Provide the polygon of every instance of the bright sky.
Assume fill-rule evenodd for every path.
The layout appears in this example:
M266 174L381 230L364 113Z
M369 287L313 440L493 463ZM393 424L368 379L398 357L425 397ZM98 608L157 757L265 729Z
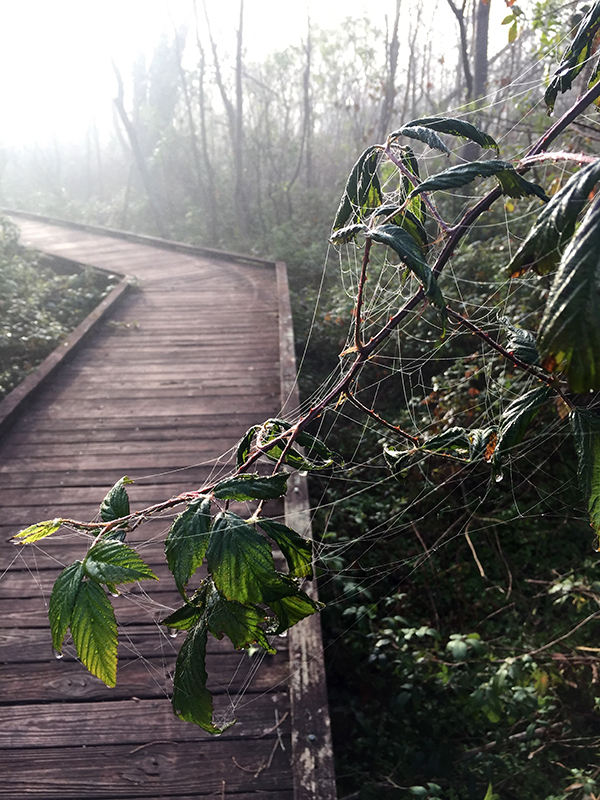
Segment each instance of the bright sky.
M0 38L0 145L49 141L55 135L62 139L80 139L94 119L102 127L111 125L111 102L117 89L109 58L114 57L125 79L132 62L140 51L150 54L162 31L185 21L193 28L193 0L29 0L25 2L3 0ZM323 28L334 28L339 20L349 16L367 15L383 27L386 14L392 17L396 0L245 0L245 39L249 59L259 58L261 53L298 43L305 32L307 8L313 22ZM239 5L238 0L208 0L209 14L214 20L215 35L226 37L225 46L232 46ZM426 0L426 6L439 7L440 23L452 24L452 42L455 42L455 25L444 0ZM507 12L504 0L492 0L493 26L499 32L499 21ZM505 28L500 31L502 45L507 41ZM415 0L403 0L404 11Z

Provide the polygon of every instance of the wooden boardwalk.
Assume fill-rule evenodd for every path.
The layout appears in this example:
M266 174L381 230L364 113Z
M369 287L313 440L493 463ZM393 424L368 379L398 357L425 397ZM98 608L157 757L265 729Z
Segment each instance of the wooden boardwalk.
M123 293L75 352L48 376L31 401L8 417L0 441L0 789L3 800L27 798L221 798L285 800L329 800L335 796L318 624L314 619L277 644L278 653L261 661L214 639L206 662L217 711L239 719L225 734L215 738L173 716L169 699L171 677L180 637L172 640L156 622L180 604L162 554L169 518L151 521L136 531L139 552L162 579L147 588L134 586L113 601L119 625L120 661L116 689L107 689L75 660L72 647L61 661L53 658L47 614L48 595L60 569L84 555L88 542L82 535L60 533L36 546L18 548L6 541L17 530L39 520L61 517L93 519L106 492L123 474L135 479L129 493L135 509L196 486L229 464L227 452L250 426L278 413L290 385L290 324L285 273L268 262L245 263L200 251L177 252L169 244L134 241L37 220L18 219L23 241L51 254L135 277L139 286ZM12 411L9 403L0 404L0 415Z

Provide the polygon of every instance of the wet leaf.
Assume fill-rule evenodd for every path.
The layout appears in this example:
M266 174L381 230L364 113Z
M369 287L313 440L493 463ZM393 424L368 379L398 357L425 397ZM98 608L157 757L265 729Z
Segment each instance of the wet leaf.
M141 580L159 580L156 576L135 550L118 541L102 539L91 548L83 562L83 569L86 575L92 579L101 583L118 585L116 584L130 583Z
M414 120L405 125L402 130L412 127L424 127L440 133L452 135L475 142L484 149L492 149L499 153L499 147L494 139L467 121L453 118L437 117L427 117ZM392 137L397 134L393 133Z
M165 542L165 555L169 568L173 575L179 592L185 597L185 588L190 579L202 564L209 543L211 521L210 512L210 498L203 496L189 504L186 510L177 516L171 526Z
M213 492L214 496L219 499L226 499L239 501L276 499L286 494L288 481L290 473L284 472L279 472L273 475L262 477L257 474L243 474L224 479L215 485Z
M578 76L592 54L594 40L600 28L600 6L596 2L589 10L579 25L577 32L571 44L565 53L545 93L544 97L549 113L553 111L557 95L566 92L571 88L573 80Z
M478 177L496 177L504 194L514 198L530 195L538 196L543 200L549 200L541 187L527 181L518 174L509 162L495 160L491 161L476 161L451 167L444 171L429 177L411 191L411 197L424 192L457 188L470 184Z
M276 615L278 620L277 627L272 631L276 635L283 633L305 618L319 611L324 608L324 604L312 599L305 593L299 590L296 595L272 602L268 605Z
M216 591L208 601L207 616L209 630L217 639L222 639L223 635L227 635L236 649L244 648L253 644L257 644L272 655L277 652L269 643L263 626L266 620L265 612L255 606L227 600Z
M312 541L304 538L292 529L281 523L272 520L259 518L258 524L277 545L282 552L288 565L290 577L313 579L312 561Z
M506 408L501 416L497 443L495 450L495 458L498 459L522 440L530 424L542 406L553 393L551 388L545 385L527 392L510 403Z
M70 626L78 657L91 673L102 680L108 687L116 686L117 655L117 628L113 608L103 588L97 582L87 580L80 584L72 611Z
M69 627L78 591L84 576L82 562L78 561L63 570L55 581L50 598L48 612L51 630L53 647L57 652L61 654L64 638Z
M379 149L375 147L369 147L360 157L354 166L348 179L335 219L332 230L334 232L349 225L363 222L376 207L381 205L382 199L381 185L377 173L377 167L381 154Z
M426 127L414 124L410 124L401 128L392 135L393 137L404 136L421 141L433 149L437 149L447 155L450 155L450 151L438 135L432 130Z

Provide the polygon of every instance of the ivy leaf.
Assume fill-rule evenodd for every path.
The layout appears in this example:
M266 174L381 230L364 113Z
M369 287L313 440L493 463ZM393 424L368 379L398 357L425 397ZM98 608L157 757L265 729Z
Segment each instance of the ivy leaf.
M49 536L56 532L61 527L63 520L58 517L53 520L43 521L30 526L22 530L13 536L11 541L16 544L30 544L40 540Z
M506 349L523 362L532 365L540 366L540 361L539 354L537 350L535 334L530 331L515 326L506 318L502 318L498 321L509 330L509 337L506 345Z
M380 151L375 147L369 147L360 157L354 166L348 179L332 228L333 232L350 225L362 222L382 201L382 195L380 182L377 172L377 167L380 157Z
M269 643L263 626L266 619L265 613L255 606L227 600L215 591L208 602L207 618L209 631L218 639L222 639L223 635L227 635L236 649L241 649L253 644L257 644L272 655L277 652Z
M243 474L225 479L216 484L213 491L214 496L219 499L235 500L239 501L276 499L286 494L287 490L287 483L290 473L284 472L279 472L273 475L262 477L257 474Z
M447 155L450 155L450 150L436 133L429 128L412 123L401 128L392 134L393 137L404 136L421 141L433 149L437 149Z
M53 647L58 653L62 653L62 647L65 636L70 623L78 591L83 580L84 575L82 561L77 561L63 570L54 583L49 603L48 613L51 630Z
M88 577L100 583L111 584L131 583L140 580L159 580L156 576L135 550L118 541L102 539L91 548L83 562L83 570Z
M495 458L498 459L522 440L530 423L537 414L541 407L552 394L552 389L546 385L527 392L510 403L503 412L500 422L498 438L495 450Z
M592 54L594 40L600 28L600 6L595 2L579 25L577 32L571 44L565 53L545 93L544 98L549 113L552 113L558 93L564 93L570 89L573 81L579 74Z
M102 680L108 687L116 686L117 653L117 628L113 608L103 588L94 581L83 581L79 586L72 612L70 626L73 639L79 658L91 673Z
M414 120L408 123L400 130L405 131L406 128L423 127L430 129L439 133L449 134L473 141L479 145L484 149L493 149L499 153L499 147L495 140L489 135L467 121L453 118L437 117L428 117ZM394 137L396 133L390 135Z
M313 575L312 562L312 541L300 536L297 532L283 524L272 520L262 518L257 521L260 527L277 545L284 555L289 568L289 573L291 577L312 579Z
M266 538L236 514L227 511L219 514L215 520L206 556L208 568L217 589L227 600L235 600L244 604L267 603L295 593L296 587L292 580L276 571L271 548Z
M555 269L564 249L573 236L577 219L587 203L591 192L600 178L600 159L578 171L568 181L550 200L542 209L535 224L513 257L508 267L511 277L518 277L531 268L541 276Z
M202 564L209 543L211 521L210 512L210 498L203 496L189 504L186 510L176 517L170 529L165 542L165 555L170 570L174 577L176 585L180 593L185 597L185 588L190 579Z
M546 201L549 199L539 186L529 182L520 176L509 162L498 160L491 161L475 161L450 167L442 172L429 177L412 190L410 196L415 196L424 192L461 187L469 184L479 177L496 177L504 194L514 198L530 195L535 195Z
M298 590L297 594L293 596L283 598L277 601L272 602L268 605L276 615L278 622L277 626L273 631L273 635L279 635L292 627L298 622L324 608L324 604L309 597L305 592Z
M421 283L427 297L430 301L444 313L446 304L435 278L429 266L424 260L420 250L411 235L397 225L387 224L373 229L370 234L373 241L381 243L393 249L407 266L415 275Z
M180 719L192 722L211 734L219 734L229 726L222 728L215 726L212 719L213 713L213 702L211 693L206 689L207 674L205 667L207 637L208 631L205 618L198 621L188 633L177 657L173 686L172 705L175 713Z
M552 372L558 369L564 373L573 392L581 393L600 388L600 290L600 261L598 254L600 247L600 203L597 199L587 213L565 252L553 281L538 333L537 343L544 368Z
M596 533L600 536L600 419L594 414L586 409L575 408L570 415L570 420L573 433L578 461L578 476L580 488L586 502L591 524Z
M134 482L125 475L113 486L103 500L100 509L100 516L104 522L109 522L129 515L130 511L129 498L125 486Z

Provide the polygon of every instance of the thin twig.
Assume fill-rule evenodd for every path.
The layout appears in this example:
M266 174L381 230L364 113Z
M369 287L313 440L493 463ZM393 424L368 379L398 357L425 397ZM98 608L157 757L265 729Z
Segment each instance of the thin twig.
M419 442L418 438L411 435L399 427L388 422L377 414L373 409L370 409L357 399L354 395L347 391L345 395L348 400L357 408L383 426L394 432L409 441L418 446Z

